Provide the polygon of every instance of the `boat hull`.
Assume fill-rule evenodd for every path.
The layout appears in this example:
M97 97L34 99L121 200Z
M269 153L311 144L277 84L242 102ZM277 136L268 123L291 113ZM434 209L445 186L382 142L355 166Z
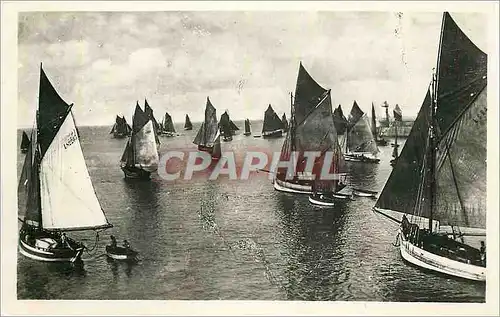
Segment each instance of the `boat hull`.
M273 183L275 190L281 191L282 192L300 194L312 194L312 186L308 185L304 185L294 184L282 181L275 179Z
M372 163L376 164L380 162L380 159L373 157L361 154L351 154L347 153L343 155L346 161L355 162L368 163Z
M277 131L265 132L262 135L263 138L278 138L282 137L283 133L282 130L275 130Z
M126 179L134 179L149 180L150 178L151 172L146 171L135 167L126 166L122 166L122 170L124 173Z
M83 247L72 249L67 248L45 249L37 247L19 238L19 250L21 254L29 258L40 261L49 262L72 262L70 263L81 261L81 257L83 252Z
M359 197L366 197L375 198L377 194L377 192L370 191L358 189L353 189L353 194Z
M416 246L407 240L406 240L400 229L400 235L401 239L400 244L400 252L403 259L408 262L419 267L441 273L470 280L485 282L486 280L486 268L480 266L464 263L441 256L427 251Z
M329 207L334 206L334 202L330 200L326 200L321 198L321 196L319 197L309 196L309 202L315 205L322 206L324 206Z
M128 261L132 261L137 259L138 252L137 252L133 250L127 249L120 247L116 247L106 246L106 253L107 257L116 260Z
M244 132L243 135L247 136L251 135L251 132Z
M214 153L214 147L210 147L199 145L198 148L199 151L207 152L211 154L212 158L217 160L218 159L220 158L220 154L218 154Z

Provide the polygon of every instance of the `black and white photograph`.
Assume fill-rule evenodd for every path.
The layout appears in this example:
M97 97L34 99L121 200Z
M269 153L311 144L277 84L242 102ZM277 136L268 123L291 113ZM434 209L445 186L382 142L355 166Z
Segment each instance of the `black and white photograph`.
M498 46L498 11L498 3L482 2L462 7L453 2L436 7L406 8L401 1L376 8L374 1L365 8L317 3L309 8L306 2L254 4L254 9L220 2L195 7L133 2L88 2L81 7L69 2L42 7L21 6L2 21L2 92L10 95L2 101L2 281L8 265L12 284L8 289L12 301L98 300L113 305L114 300L126 300L131 310L142 301L222 301L234 301L280 303L456 303L479 304L470 314L492 313L491 295L498 295L498 157ZM251 308L232 311L237 315L251 314Z

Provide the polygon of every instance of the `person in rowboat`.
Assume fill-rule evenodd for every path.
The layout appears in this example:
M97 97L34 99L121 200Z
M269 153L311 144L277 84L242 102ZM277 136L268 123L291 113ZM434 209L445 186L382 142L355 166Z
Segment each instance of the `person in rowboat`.
M127 240L124 240L123 243L123 247L128 250L130 249L130 245Z
M111 246L112 248L116 248L117 247L117 243L116 238L112 235L110 236L111 242Z

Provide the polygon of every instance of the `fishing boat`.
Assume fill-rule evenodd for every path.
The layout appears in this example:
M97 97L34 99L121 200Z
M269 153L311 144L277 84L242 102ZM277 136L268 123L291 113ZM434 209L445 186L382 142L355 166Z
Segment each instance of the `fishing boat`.
M27 153L29 147L31 142L26 132L24 131L23 130L22 137L20 148L22 153Z
M150 179L150 174L157 170L159 161L158 148L155 140L156 136L154 129L153 122L149 116L140 108L139 104L136 104L135 111L133 116L132 133L128 140L121 159L121 168L124 173L126 179L141 179L145 180Z
M398 150L399 146L398 141L398 127L400 123L401 121L402 123L402 114L401 110L397 104L396 104L395 108L393 111L394 117L395 119L393 123L395 132L395 139L393 145L392 143L393 149L392 154L392 158L389 165L393 166L396 164L398 156Z
M192 130L193 127L190 119L188 115L186 113L185 120L184 130Z
M388 144L387 140L380 136L377 130L376 121L376 117L375 108L373 102L372 103L372 110L371 123L371 127L373 138L374 138L377 145L379 145L384 146Z
M400 224L399 233L399 250L404 260L418 267L443 274L476 281L486 281L486 252L484 241L472 241L471 234L485 237L486 213L486 192L487 56L463 32L448 13L443 15L437 62L428 90L415 122L389 178L374 207L375 211Z
M245 125L245 130L244 135L247 136L251 135L251 130L250 126L251 126L249 119L246 119L245 122L244 127Z
M176 135L176 131L174 126L172 118L168 112L166 112L164 116L163 120L161 124L161 135L164 135L168 137L172 137Z
M229 115L226 110L221 116L219 123L219 128L223 141L228 142L228 141L232 141L233 137L233 132Z
M137 259L138 253L137 251L128 248L120 247L116 247L106 246L106 255L110 258L116 260L127 260L132 261Z
M284 113L281 120L282 120L283 126L284 131L287 131L289 126L287 118L285 113Z
M333 119L330 90L323 89L308 73L300 62L295 93L295 99L291 94L291 115L289 123L289 130L283 144L280 156L280 162L292 162L296 167L295 172L286 168L278 167L274 180L274 188L279 191L291 193L309 194L321 192L323 194L330 194L339 190L344 187L346 174L342 174L342 167L343 158L339 144ZM325 162L329 164L327 171L333 171L334 179L326 181L318 180L318 176L321 172ZM306 170L307 160L305 152L320 152L319 156L314 159L313 167L311 171ZM326 155L331 155L331 160L325 160ZM296 164L292 161L296 159Z
M19 185L20 193L25 193L26 203L19 236L19 250L22 255L35 260L51 262L81 262L81 257L85 247L82 243L65 236L66 232L92 230L96 231L112 227L106 218L95 193L84 158L72 111L73 104L69 105L60 97L50 82L41 65L40 74L39 101L35 128L30 135L32 141L25 158Z
M273 109L270 103L265 112L264 121L262 131L262 137L267 138L277 138L282 137L282 135L284 128L283 122L281 120Z
M121 117L117 115L115 119L115 123L112 128L110 132L111 135L112 133L114 138L124 138L129 136L132 130L130 126L126 121L125 117Z
M342 144L346 161L368 163L377 163L381 160L376 157L376 155L379 151L368 122L367 116L359 107L355 100L348 118L348 127L344 134L344 138Z
M221 156L220 133L217 120L216 111L208 96L207 98L205 110L205 117L199 130L193 142L194 144L198 145L198 150L210 153L213 159L219 159Z
M364 189L352 189L353 196L354 195L360 197L364 197L375 198L378 192Z
M310 203L320 206L331 207L335 205L335 202L333 198L331 197L329 197L320 193L312 193L314 194L310 195L308 199Z

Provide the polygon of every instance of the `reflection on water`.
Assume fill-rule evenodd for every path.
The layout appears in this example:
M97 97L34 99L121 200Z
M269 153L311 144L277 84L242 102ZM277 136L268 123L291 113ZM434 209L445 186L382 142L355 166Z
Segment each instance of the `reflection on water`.
M110 139L108 127L91 128L83 126L80 130L83 150L96 193L109 221L115 226L101 234L93 255L88 255L82 267L37 262L18 255L18 298L23 299L78 299L235 300L354 300L399 301L484 301L485 286L424 272L403 262L393 244L398 226L372 211L373 199L361 198L337 204L332 208L322 208L311 205L306 195L291 195L275 191L266 173L257 173L245 181L233 181L223 178L216 181L189 181L167 182L154 173L151 181L125 181L118 162L127 140ZM381 164L347 163L352 187L380 191L391 171L389 163L391 148L383 147L380 154ZM223 151L235 150L240 155L248 148L280 152L283 138L270 140L237 134L232 141L223 143ZM139 261L135 263L108 260L103 251L112 233L120 243L126 238L139 254ZM196 123L194 129L174 138L161 138L161 153L173 148L196 149L192 142L197 131ZM89 247L95 243L90 231L80 236ZM252 131L260 131L262 122L252 122ZM20 174L24 155L18 154L18 170Z

